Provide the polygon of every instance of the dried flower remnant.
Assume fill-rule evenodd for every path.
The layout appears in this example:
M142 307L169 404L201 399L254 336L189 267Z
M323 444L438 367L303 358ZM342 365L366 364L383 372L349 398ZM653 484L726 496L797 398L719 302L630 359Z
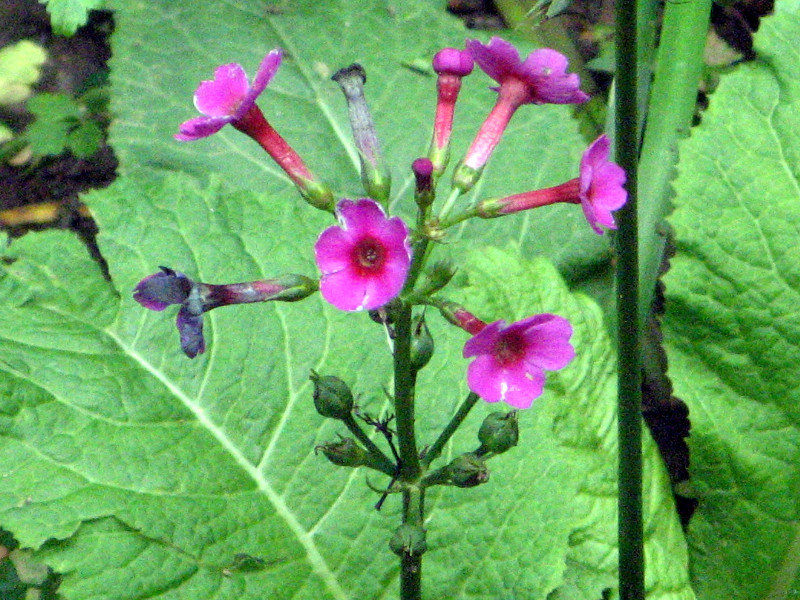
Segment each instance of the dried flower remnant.
M326 229L319 237L314 248L317 265L322 273L320 290L325 300L344 311L373 310L386 304L401 292L410 266L411 254L408 228L399 217L388 218L379 204L367 198L356 200L343 200L337 205L336 214L340 224Z

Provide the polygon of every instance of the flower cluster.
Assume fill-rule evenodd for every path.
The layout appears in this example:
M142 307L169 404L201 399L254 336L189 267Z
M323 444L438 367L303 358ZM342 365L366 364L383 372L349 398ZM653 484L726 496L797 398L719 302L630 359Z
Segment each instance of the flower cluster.
M355 143L361 160L362 180L367 198L334 200L334 194L311 170L286 140L272 126L255 102L277 74L283 55L279 48L266 54L251 84L239 63L218 66L211 80L201 82L194 95L195 105L202 115L183 122L175 139L192 142L213 135L229 124L257 142L287 175L310 205L333 213L339 223L322 231L313 247L314 256L321 275L317 281L297 274L245 284L215 285L194 282L187 275L165 268L139 282L133 297L146 308L162 312L168 305L179 304L177 323L184 352L192 358L205 350L202 314L223 305L276 300L291 301L302 299L319 290L324 300L342 311L382 311L382 322L390 328L392 304L436 306L444 317L473 336L464 345L463 357L473 359L466 374L468 388L488 402L504 402L516 408L527 408L543 391L545 370L563 369L573 358L572 327L564 317L539 313L510 324L502 320L488 324L439 295L452 276L453 269L431 267L426 284L417 284L432 248L429 244L445 236L447 227L471 217L494 218L556 203L580 204L591 228L599 234L616 227L612 213L626 202L625 171L609 160L611 141L603 134L590 144L580 163L579 176L558 186L476 202L451 217L456 199L474 187L515 112L524 105L579 104L588 100L577 75L568 72L567 58L552 49L538 49L522 59L514 46L496 36L487 43L469 39L464 49L446 48L435 55L432 66L437 74L437 98L433 132L427 156L414 160L415 200L418 208L417 227L413 232L400 217L389 215L391 172L383 156L364 92L365 70L356 64L339 71L333 77L345 94ZM449 160L455 111L463 78L472 74L475 64L496 83L497 99L460 162L454 169L450 196L435 215L436 188Z

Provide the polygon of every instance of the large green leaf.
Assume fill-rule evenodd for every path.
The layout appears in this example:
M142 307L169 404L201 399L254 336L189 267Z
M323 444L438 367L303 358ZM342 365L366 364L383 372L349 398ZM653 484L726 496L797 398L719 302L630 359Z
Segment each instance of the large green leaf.
M723 79L700 126L680 148L680 174L676 184L676 209L672 219L678 251L666 280L668 301L664 324L670 364L669 372L677 395L689 404L691 422L691 477L699 505L690 525L691 564L696 588L701 599L788 598L800 593L796 571L800 565L800 395L800 316L797 311L800 294L800 141L800 77L799 72L800 4L793 0L777 3L777 14L764 20L756 40L759 57Z
M179 122L193 115L189 99L198 80L209 77L215 65L236 60L252 70L267 50L281 44L290 57L260 102L276 126L340 194L360 196L343 101L327 73L357 59L369 72L368 91L394 172L396 200L407 199L411 181L403 166L425 149L433 109L435 81L402 66L402 62L431 56L442 44L460 45L463 31L429 2L409 2L393 8L379 2L286 3L284 15L265 12L263 3L253 1L207 5L186 2L120 3L116 16L112 142L121 157L121 176L112 187L86 197L100 226L99 246L110 268L110 283L74 239L58 231L28 236L12 244L0 271L0 461L0 522L65 577L61 592L67 600L330 598L386 598L396 596L398 563L385 544L400 519L395 496L377 513L363 473L332 467L313 451L342 429L317 417L310 400L309 369L339 375L352 386L363 409L377 415L390 407L381 388L390 385L389 354L383 332L363 315L338 313L316 296L297 304L217 309L206 318L207 353L189 361L179 351L173 310L153 314L131 299L132 286L162 263L214 284L296 272L314 275L311 246L331 218L304 205L283 176L231 128L207 140L181 146L170 137ZM463 228L461 240L448 247L471 282L460 294L482 318L517 318L535 312L558 312L574 321L579 356L566 371L552 376L544 398L522 416L524 443L492 463L492 481L474 490L433 489L427 500L430 552L425 556L424 581L429 598L597 598L616 583L614 363L597 307L584 297L572 296L549 262L522 262L512 253L483 252L467 263L469 247L490 241L505 246L512 239L526 256L545 251L569 275L606 258L604 240L593 237L576 207L561 207ZM582 146L566 107L524 107L490 167L480 193L497 195L572 178ZM668 482L652 444L648 440L648 583L654 598L689 599L683 539L672 508ZM419 378L419 439L429 444L466 392L461 351L466 335L431 317L438 352ZM469 78L459 110L456 148L464 149L494 98L479 75ZM480 406L447 451L450 456L474 447L474 431L490 407ZM244 553L257 570L236 570L237 556Z
M364 409L377 413L387 407L379 386L388 383L388 353L379 328L362 316L339 313L315 298L296 305L255 306L221 310L208 314L209 351L192 362L181 355L171 316L143 311L128 294L145 264L186 264L201 275L225 267L235 280L269 275L273 260L302 273L312 269L306 248L315 235L317 223L299 220L309 211L241 193L224 194L218 187L200 191L184 179L168 179L161 187L142 190L122 184L91 199L99 211L116 206L102 243L120 298L74 240L58 232L28 236L13 246L0 294L7 304L0 314L3 385L1 519L26 546L45 546L40 555L66 576L61 592L68 598L373 598L394 596L397 560L384 545L399 516L395 501L378 513L361 474L333 468L312 451L337 430L313 413L307 376L309 368L340 375L352 385ZM433 490L428 501L431 552L426 556L426 589L432 598L543 597L556 588L563 597L595 598L615 581L615 440L612 355L597 308L587 298L571 296L547 262L521 263L513 255L483 252L467 266L472 282L462 296L480 315L516 318L533 311L555 311L573 320L579 357L567 370L550 376L548 393L522 417L523 444L494 462L492 482L476 490ZM655 598L689 598L683 541L672 507L667 479L652 443L647 444L649 582ZM464 392L463 333L431 318L439 351L421 378L419 401L421 439L430 441ZM239 552L267 561L262 572L225 574ZM451 452L469 450L477 426L488 407L477 409ZM268 237L252 222L262 218L273 224Z

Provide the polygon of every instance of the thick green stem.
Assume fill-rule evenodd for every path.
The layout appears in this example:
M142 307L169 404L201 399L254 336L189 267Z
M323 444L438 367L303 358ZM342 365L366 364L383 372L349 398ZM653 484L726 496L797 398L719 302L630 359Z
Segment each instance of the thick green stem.
M422 553L406 553L401 555L400 592L400 600L421 600L421 575ZM424 490L415 486L407 489L403 492L403 523L423 528L424 499Z
M627 174L628 203L617 214L619 230L618 239L617 287L618 336L619 476L619 583L621 600L644 600L644 562L642 508L641 401L641 360L638 309L639 283L637 225L637 183L639 138L638 123L637 0L620 0L617 5L616 24L617 61L616 134L616 162L624 168Z
M399 453L401 461L399 476L400 480L406 482L416 482L421 472L421 467L418 455L415 433L415 373L411 366L410 352L411 340L411 316L412 310L410 306L405 305L397 312L395 321L394 362L394 375L395 379L394 398L397 432L399 444Z
M663 220L670 210L669 186L677 160L677 142L687 134L695 111L698 87L703 67L703 57L710 17L712 0L693 0L689 2L665 2L663 24L642 149L639 173L641 182L640 245L642 256L640 271L642 292L639 303L640 319L646 318L650 311L665 244Z
M421 460L424 467L430 465L440 454L446 444L458 428L469 413L479 398L474 392L470 392L461 405L448 424L430 448L426 452Z

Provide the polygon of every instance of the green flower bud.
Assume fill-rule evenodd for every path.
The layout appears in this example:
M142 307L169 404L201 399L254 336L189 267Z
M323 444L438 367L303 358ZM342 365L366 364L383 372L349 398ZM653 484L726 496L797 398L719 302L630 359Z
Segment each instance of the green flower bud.
M434 350L434 341L428 328L423 314L413 319L412 326L412 332L410 353L411 367L417 371L426 366L433 354Z
M321 451L326 458L335 465L354 468L366 465L369 461L369 454L362 448L351 438L343 438L337 442L331 442L315 447L315 453Z
M429 268L425 275L426 279L425 284L422 288L419 293L426 296L434 294L444 288L452 279L455 274L456 270L450 261L438 261Z
M426 535L426 531L420 526L408 523L404 523L396 530L389 543L390 548L396 555L401 556L405 554L413 556L419 556L426 552L427 548Z
M475 453L465 453L456 458L446 467L449 474L450 483L458 487L464 488L473 487L487 482L489 478L489 471L483 459Z
M513 410L507 413L501 412L494 412L485 417L477 436L482 446L475 452L479 455L490 453L494 455L500 454L517 445L519 436L517 411Z
M351 414L354 403L354 399L351 391L345 382L334 376L321 376L312 370L310 378L314 384L313 400L317 412L324 417L342 420Z

